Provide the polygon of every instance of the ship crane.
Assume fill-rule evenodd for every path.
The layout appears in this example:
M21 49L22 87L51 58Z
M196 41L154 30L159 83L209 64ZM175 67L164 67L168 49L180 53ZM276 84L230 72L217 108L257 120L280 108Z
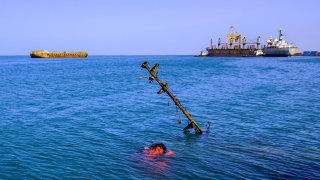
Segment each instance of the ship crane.
M262 37L258 36L257 41L256 45L257 43L257 48L259 48L260 44L260 38Z
M260 40L261 38L262 37L258 36L256 41L252 41L248 42L246 37L244 36L242 37L241 35L237 37L238 36L229 35L231 36L227 36L227 38L225 42L222 42L220 37L219 39L218 37L218 42L217 46L219 50L220 47L221 49L221 44L225 44L226 49L245 49L246 47L246 45L256 45L255 49L259 49L259 47L261 44ZM210 46L211 50L214 47L211 43ZM222 46L223 49L225 47L223 46ZM234 38L235 37L237 38Z
M221 46L221 44L225 44L226 49L241 49L246 48L246 45L256 45L257 50L258 49L261 43L260 42L260 36L257 37L257 41L255 42L247 42L247 38L246 37L241 35L242 34L237 33L236 29L232 26L231 26L227 35L226 36L226 40L225 42L221 42L221 38L218 39L218 48L222 47ZM212 48L213 46L211 45L210 47ZM223 46L222 48L224 48Z
M230 48L238 48L238 50L241 46L241 38L242 40L241 34L237 33L235 28L232 25L229 30L229 33L227 34L226 41L226 45L227 49ZM233 44L235 44L235 47L233 47Z

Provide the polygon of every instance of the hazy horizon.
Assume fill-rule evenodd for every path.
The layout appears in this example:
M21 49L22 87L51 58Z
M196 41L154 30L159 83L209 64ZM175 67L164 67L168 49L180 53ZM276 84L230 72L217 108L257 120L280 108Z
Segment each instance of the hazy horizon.
M320 1L312 0L306 2L295 0L288 0L278 1L272 0L265 2L250 0L239 1L231 0L225 2L205 0L193 1L183 1L179 0L173 1L166 0L158 1L137 0L133 1L123 0L114 1L110 0L70 0L66 1L58 0L47 2L36 0L24 1L20 0L2 1L0 15L0 23L2 24L0 32L0 55L27 55L33 50L45 49L51 51L86 51L91 55L190 55L197 54L210 45L210 38L215 45L219 37L224 40L230 26L234 26L238 32L247 37L248 41L255 41L257 36L261 36L262 45L270 36L277 37L279 28L283 29L285 37L289 42L298 46L300 51L309 50L320 50L318 42L320 38L319 18L320 11L316 8L320 7Z

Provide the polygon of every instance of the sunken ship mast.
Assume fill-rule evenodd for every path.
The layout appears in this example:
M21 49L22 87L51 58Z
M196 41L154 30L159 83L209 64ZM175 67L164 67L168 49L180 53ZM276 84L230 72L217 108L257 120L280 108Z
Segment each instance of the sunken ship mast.
M31 58L84 58L88 57L88 54L89 53L80 51L76 52L65 52L67 51L61 52L51 52L44 50L36 50L31 52L30 55Z
M218 43L217 46L213 45L211 39L211 43L210 47L206 48L208 53L207 52L207 56L219 56L242 57L258 56L263 54L262 49L260 45L260 36L258 36L257 41L253 43L247 42L247 41L246 37L236 32L235 28L231 25L229 32L226 36L226 41L224 42L221 41L221 38L218 39Z
M285 40L281 30L280 28L278 38L271 38L268 40L267 41L267 45L265 49L264 50L264 54L265 56L282 57L293 56L297 54L298 52L298 47L294 46L295 45L290 44Z

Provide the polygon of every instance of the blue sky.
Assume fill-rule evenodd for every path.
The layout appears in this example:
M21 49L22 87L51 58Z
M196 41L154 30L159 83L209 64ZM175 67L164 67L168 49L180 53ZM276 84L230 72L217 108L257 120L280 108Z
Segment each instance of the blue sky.
M44 49L55 51L72 51L83 50L95 55L135 55L196 54L210 44L210 37L216 44L218 37L224 38L231 24L241 33L248 37L248 40L255 40L259 34L264 42L271 36L276 36L279 28L283 29L287 39L296 45L302 50L320 50L320 17L320 0L270 0L266 1L250 0L230 0L219 1L211 0L89 0L2 0L0 6L0 55L28 55L31 50Z

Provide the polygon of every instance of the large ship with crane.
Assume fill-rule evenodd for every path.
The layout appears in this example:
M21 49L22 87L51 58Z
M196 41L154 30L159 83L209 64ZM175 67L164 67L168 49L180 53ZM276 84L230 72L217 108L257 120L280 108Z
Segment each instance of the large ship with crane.
M297 54L298 52L298 47L294 46L295 45L290 44L285 40L281 30L280 28L278 38L271 38L268 40L267 41L267 45L265 49L264 50L264 56L282 57L293 56Z
M224 42L221 41L221 38L218 39L218 43L217 46L213 45L212 40L211 38L211 46L206 48L207 52L208 52L206 56L228 56L235 57L233 56L241 57L245 57L258 56L263 55L262 47L260 45L260 37L259 35L256 42L247 42L247 38L236 32L235 28L231 25L229 32L226 36L226 41Z

